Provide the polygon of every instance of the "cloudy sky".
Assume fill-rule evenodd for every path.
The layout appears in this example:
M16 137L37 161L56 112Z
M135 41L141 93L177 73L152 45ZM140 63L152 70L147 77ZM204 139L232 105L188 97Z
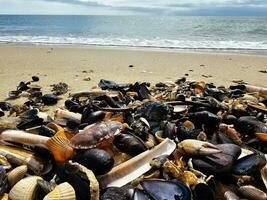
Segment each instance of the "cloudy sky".
M173 15L251 15L267 15L267 0L0 0L0 13L3 14L78 14L93 15L97 14L102 15L118 15L141 14Z

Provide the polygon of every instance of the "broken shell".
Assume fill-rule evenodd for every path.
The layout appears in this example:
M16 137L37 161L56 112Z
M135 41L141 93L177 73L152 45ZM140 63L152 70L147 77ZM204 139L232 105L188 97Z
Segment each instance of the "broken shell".
M49 193L44 197L44 200L75 200L76 198L75 192L73 188L69 183L65 182L55 187L55 189Z
M37 180L42 180L42 178L38 176L32 176L25 178L21 180L13 186L9 193L9 198L12 200L25 200L34 199L37 186Z
M11 165L8 161L5 156L1 155L0 156L0 165L2 165L2 166L6 171L6 169L10 169L11 167Z
M8 179L4 169L0 166L0 196L6 192L7 192L9 186L8 183Z
M22 165L20 166L19 166L14 169L10 172L8 174L8 180L10 187L12 187L26 175L28 167L27 169L27 165Z

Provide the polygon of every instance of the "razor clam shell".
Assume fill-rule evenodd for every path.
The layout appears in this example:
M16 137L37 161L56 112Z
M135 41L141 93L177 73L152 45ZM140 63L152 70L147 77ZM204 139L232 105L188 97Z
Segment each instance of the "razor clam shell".
M34 199L35 194L37 187L37 180L42 180L42 178L38 176L31 176L26 178L25 178L21 180L13 186L9 193L9 198L12 200L25 200Z
M249 199L252 200L265 200L267 199L267 195L266 193L251 185L245 185L247 186L242 186L238 189L239 193L241 193L244 197Z
M153 158L158 157L162 155L169 155L175 150L176 146L175 142L169 139L165 139L164 141L155 147L151 150L146 151L119 165L115 167L108 173L104 175L99 177L100 182L102 183L104 187L121 187L142 175L143 174L151 169L151 167L149 163Z
M17 165L27 165L27 167L33 171L34 171L35 174L41 174L44 169L45 169L46 165L45 161L41 160L40 158L35 156L33 152L19 148L15 147L4 146L0 146L0 155L1 155L5 156L10 163L13 163Z
M78 113L71 112L66 110L61 109L57 109L55 112L54 119L57 123L57 124L62 125L66 125L67 121L72 120L70 121L74 121L80 124L81 120L82 115Z
M14 130L6 130L0 134L0 140L6 141L9 142L14 142L24 144L33 145L42 147L47 148L46 145L45 145L49 138L50 137L46 137L29 133L28 133L24 131Z
M10 187L12 187L26 175L28 167L27 169L27 165L22 165L20 166L19 166L14 169L8 173L8 180Z
M75 200L76 198L75 192L73 188L69 183L65 182L55 187L54 190L53 190L44 197L44 200Z

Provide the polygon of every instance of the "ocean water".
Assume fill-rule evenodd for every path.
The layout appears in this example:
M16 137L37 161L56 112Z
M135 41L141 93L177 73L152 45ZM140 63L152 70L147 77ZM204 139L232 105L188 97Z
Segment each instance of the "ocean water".
M266 54L267 50L267 17L209 17L153 16L53 16L14 15L0 15L0 43L45 44L60 44L108 46L154 48L193 50L216 51L256 52Z

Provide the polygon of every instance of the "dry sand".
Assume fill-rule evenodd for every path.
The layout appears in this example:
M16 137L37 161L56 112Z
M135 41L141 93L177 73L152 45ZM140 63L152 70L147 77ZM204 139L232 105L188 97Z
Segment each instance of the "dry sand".
M49 92L51 83L66 82L70 87L71 92L83 90L89 90L98 83L101 78L106 79L113 80L119 83L123 83L139 81L146 81L154 83L161 81L172 80L174 81L188 73L188 80L202 80L215 83L217 85L229 85L233 79L241 79L249 83L261 86L267 86L267 74L258 72L261 70L267 70L267 56L202 53L197 53L158 51L135 50L100 48L59 47L46 46L22 46L2 45L0 48L0 77L1 81L0 94L0 100L4 99L9 91L14 90L20 81L26 81L31 80L31 76L35 75L40 77L40 85L44 87L44 91ZM85 78L91 79L86 81ZM133 65L132 69L129 65Z

